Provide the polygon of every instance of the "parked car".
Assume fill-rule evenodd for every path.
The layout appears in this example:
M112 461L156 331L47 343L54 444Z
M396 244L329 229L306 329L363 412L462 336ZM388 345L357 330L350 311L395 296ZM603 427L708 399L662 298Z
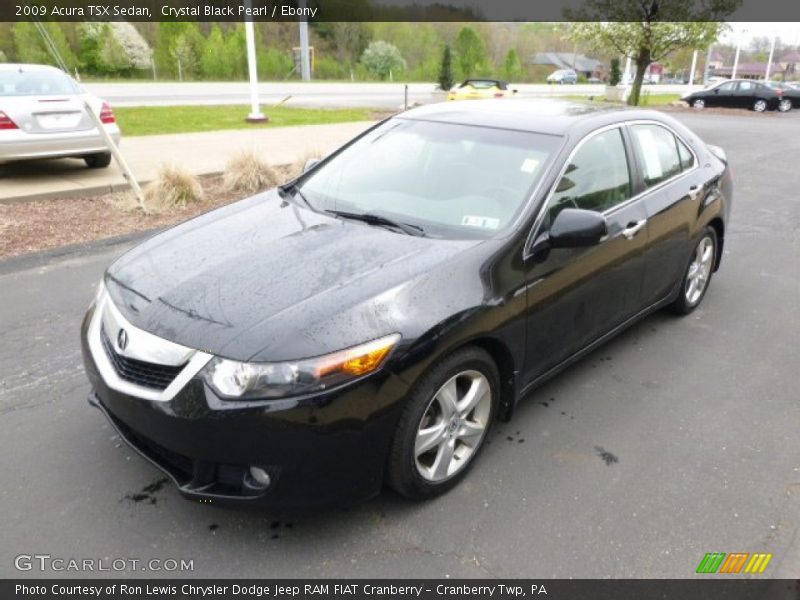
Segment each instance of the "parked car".
M771 81L766 83L766 84L776 90L779 90L782 96L778 104L778 110L781 112L787 112L793 108L800 108L800 88L796 87L784 82L779 82Z
M604 82L601 78L594 76L587 78L587 83L592 84L600 84Z
M503 98L517 93L517 89L509 89L507 82L501 80L487 79L468 79L451 89L448 94L448 100L482 99L497 98Z
M681 98L691 106L698 109L709 107L748 108L760 112L778 109L780 102L783 97L783 91L771 87L763 83L751 80L737 79L735 80L727 80L705 89L689 93Z
M571 69L559 69L549 75L546 80L548 84L576 84L578 80L577 73Z
M681 85L688 83L683 78L679 77L671 77L664 80L663 81L664 84Z
M467 101L455 111L446 103L412 109L377 124L286 185L205 214L159 234L129 251L108 268L82 325L84 367L93 387L88 400L105 414L124 440L168 475L187 498L219 504L286 505L351 502L377 494L384 482L409 498L429 498L452 488L476 462L493 422L512 418L517 403L543 382L645 316L663 307L688 315L701 303L721 259L732 199L732 182L725 155L665 113L554 101Z
M88 103L116 144L120 141L120 133L114 113L108 103L84 91L77 82L60 70L50 66L23 64L0 64L0 162L47 158L73 157L83 159L89 168L104 168L110 164L111 155L105 142L83 103Z

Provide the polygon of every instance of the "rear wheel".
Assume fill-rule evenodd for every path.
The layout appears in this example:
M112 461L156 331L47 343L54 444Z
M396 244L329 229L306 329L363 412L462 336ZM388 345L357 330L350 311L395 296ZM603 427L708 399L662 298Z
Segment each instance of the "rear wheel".
M700 238L690 259L683 278L679 295L669 308L679 314L689 314L700 304L708 288L713 272L718 245L716 231L711 227L707 227Z
M412 499L430 498L443 493L455 486L466 474L482 448L496 411L499 399L499 376L497 368L490 356L479 347L467 347L447 357L416 384L396 430L387 471L387 483L402 495Z
M98 153L85 156L84 159L88 168L93 169L105 168L110 165L112 156L111 153Z
M779 102L778 106L778 110L781 112L787 112L791 110L792 108L792 102L789 98L784 98Z
M704 100L702 99L696 99L692 102L692 106L696 109L701 109L705 108L706 104Z
M753 106L753 110L757 112L763 112L767 110L768 106L767 101L763 99L758 99L754 102Z

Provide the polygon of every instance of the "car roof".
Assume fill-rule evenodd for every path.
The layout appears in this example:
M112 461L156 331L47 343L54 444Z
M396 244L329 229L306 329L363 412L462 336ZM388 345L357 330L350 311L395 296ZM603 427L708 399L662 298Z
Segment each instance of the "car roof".
M580 132L628 120L656 120L671 124L671 120L658 111L634 109L600 103L536 99L504 99L500 100L476 100L458 103L435 103L412 109L400 114L399 118L479 126L558 135L565 135L576 129Z
M63 71L54 66L38 64L12 63L0 63L0 70L5 72L22 70L27 71L53 71L63 73Z

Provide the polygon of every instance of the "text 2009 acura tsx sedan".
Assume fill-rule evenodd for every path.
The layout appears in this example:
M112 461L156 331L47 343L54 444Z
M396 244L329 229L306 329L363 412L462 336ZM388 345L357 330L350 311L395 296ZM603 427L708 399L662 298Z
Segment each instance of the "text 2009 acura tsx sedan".
M665 306L689 314L701 301L721 257L733 187L723 151L705 144L682 124L658 112L591 108L583 105L492 100L421 107L381 122L285 186L214 211L158 235L125 254L109 268L82 326L85 366L94 388L90 397L132 446L171 476L186 497L202 500L290 505L353 501L376 494L384 482L410 498L426 498L452 488L474 463L493 420L511 418L517 400L547 378L646 314Z

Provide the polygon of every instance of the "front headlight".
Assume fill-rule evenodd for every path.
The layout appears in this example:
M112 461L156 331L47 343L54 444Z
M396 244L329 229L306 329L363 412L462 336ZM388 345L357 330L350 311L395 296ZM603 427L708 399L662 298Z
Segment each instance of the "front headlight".
M394 334L344 350L315 358L275 363L245 363L214 357L203 370L204 381L221 397L233 399L268 399L300 395L328 389L376 371L382 364L400 339L400 334Z

